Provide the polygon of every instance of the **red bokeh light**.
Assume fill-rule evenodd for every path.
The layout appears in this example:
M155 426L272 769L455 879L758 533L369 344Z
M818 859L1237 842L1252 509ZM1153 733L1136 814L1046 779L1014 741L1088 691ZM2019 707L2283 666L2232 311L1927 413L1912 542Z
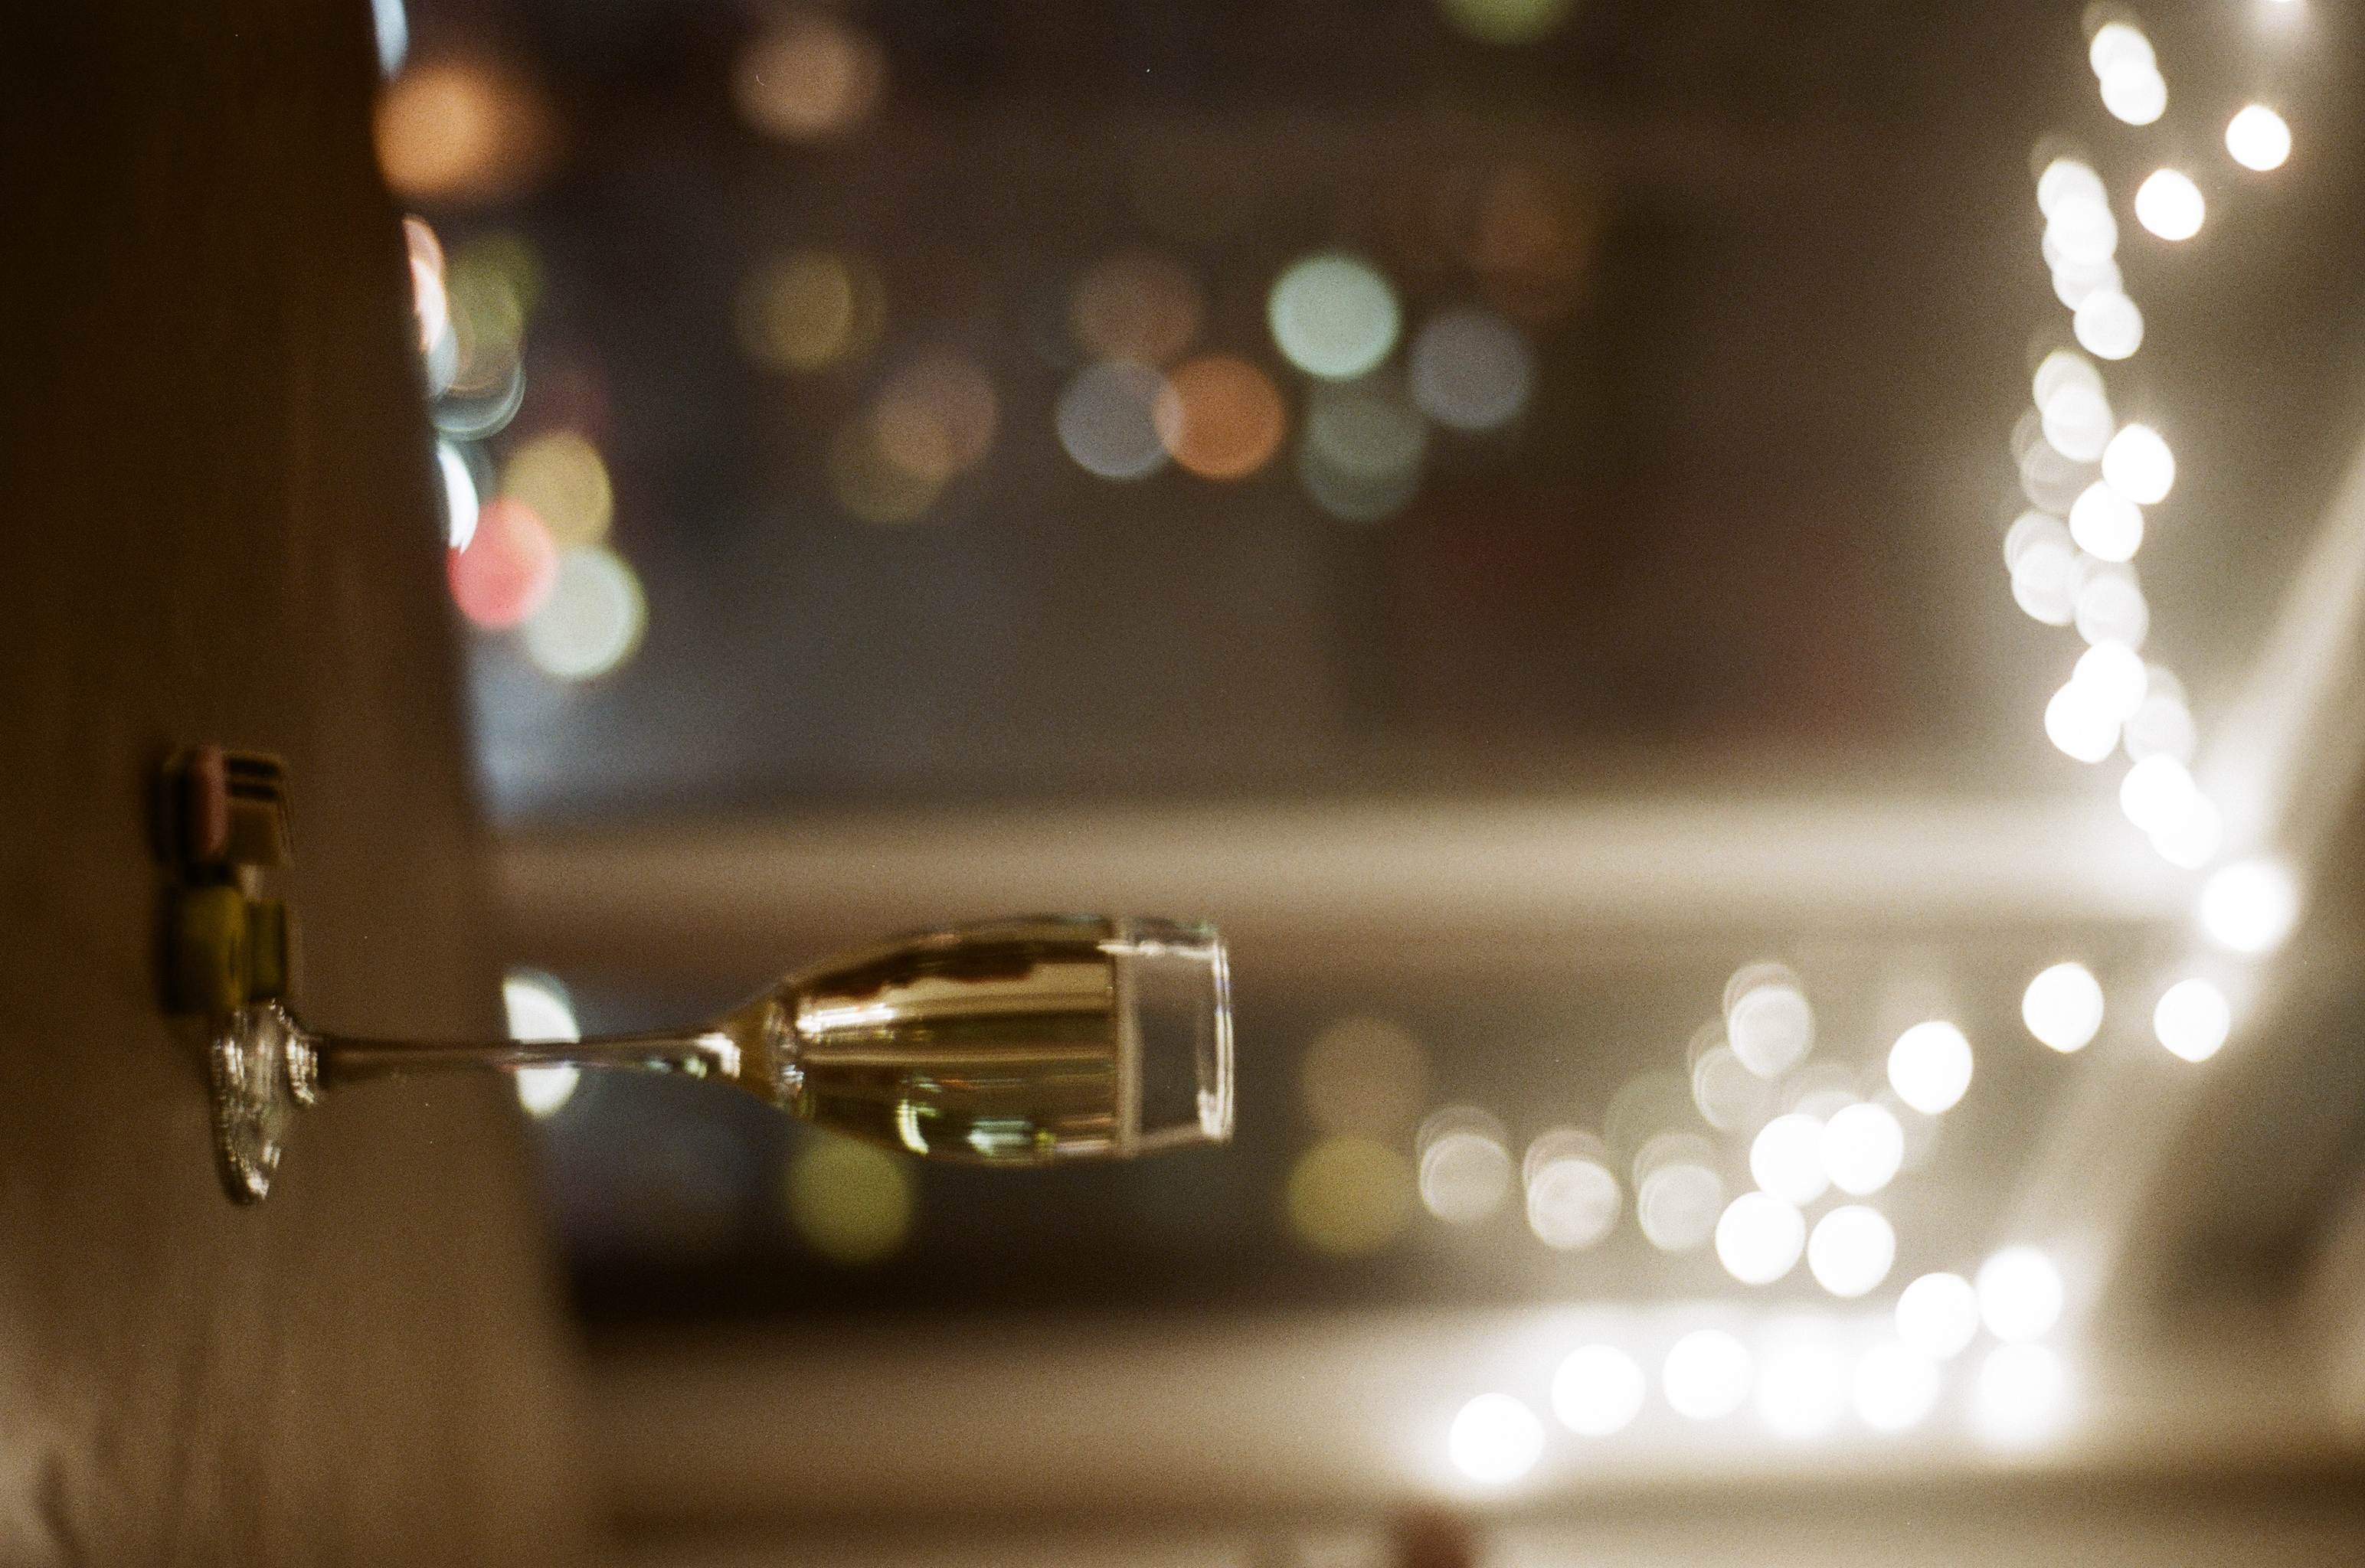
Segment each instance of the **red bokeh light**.
M447 575L455 603L471 622L492 630L516 626L540 608L555 581L558 551L547 527L530 507L506 497L488 501L481 510L476 532L465 549L449 552Z

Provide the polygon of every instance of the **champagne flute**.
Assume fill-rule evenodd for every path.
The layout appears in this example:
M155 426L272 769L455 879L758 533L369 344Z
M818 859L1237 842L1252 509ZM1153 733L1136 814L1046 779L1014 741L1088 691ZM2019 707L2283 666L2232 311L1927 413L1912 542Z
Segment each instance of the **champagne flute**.
M424 1071L566 1066L679 1073L725 1083L820 1126L925 1158L997 1167L1115 1158L1229 1139L1233 1114L1233 1069L1227 949L1213 926L1139 917L1037 916L916 933L790 974L723 1016L691 1028L565 1041L440 1043L377 1040L312 1032L276 1001L243 1007L222 1021L210 1050L219 1150L231 1195L248 1203L266 1196L294 1111L338 1084Z

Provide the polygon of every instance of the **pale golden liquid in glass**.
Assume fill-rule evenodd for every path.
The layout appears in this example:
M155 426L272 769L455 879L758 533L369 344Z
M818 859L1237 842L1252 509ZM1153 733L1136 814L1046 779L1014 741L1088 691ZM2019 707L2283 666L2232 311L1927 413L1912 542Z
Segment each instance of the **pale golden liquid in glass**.
M741 1052L734 1081L824 1128L931 1158L990 1164L1028 1164L1115 1153L1121 1140L1122 1085L1115 962L1099 946L1106 924L1081 921L1019 924L956 944L891 948L785 984L729 1014L721 1024Z

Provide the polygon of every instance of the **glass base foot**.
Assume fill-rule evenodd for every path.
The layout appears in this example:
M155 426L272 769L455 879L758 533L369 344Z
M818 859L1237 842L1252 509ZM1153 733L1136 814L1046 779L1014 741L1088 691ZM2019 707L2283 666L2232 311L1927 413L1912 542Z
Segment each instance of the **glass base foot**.
M221 1176L230 1197L241 1203L258 1203L268 1194L295 1112L318 1098L317 1058L310 1041L275 1002L239 1009L219 1021L209 1046L216 1145Z

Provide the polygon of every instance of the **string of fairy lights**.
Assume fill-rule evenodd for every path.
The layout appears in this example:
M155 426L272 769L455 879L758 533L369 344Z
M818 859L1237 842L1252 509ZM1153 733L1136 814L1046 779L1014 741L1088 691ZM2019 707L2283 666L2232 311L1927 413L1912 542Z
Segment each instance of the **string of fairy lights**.
M2094 164L2064 147L2037 174L2040 251L2069 330L2033 368L2033 407L2012 434L2024 505L2006 532L2003 551L2014 601L2039 623L2073 629L2084 645L2044 711L2044 733L2063 754L2090 766L2124 756L2117 799L2125 817L2170 867L2207 873L2194 912L2213 943L2239 956L2271 952L2295 923L2301 893L2290 868L2265 854L2226 860L2227 823L2192 771L2198 731L2176 673L2142 653L2152 619L2136 566L2150 516L2174 490L2177 460L2158 429L2117 418L2109 382L2145 344L2146 323L2119 263L2120 224ZM1919 1426L1939 1404L1945 1364L1988 1336L1964 1412L1978 1433L2001 1442L2040 1441L2066 1420L2071 1370L2047 1339L2063 1317L2066 1290L2058 1265L2036 1247L2005 1246L1974 1273L1925 1273L1902 1288L1890 1318L1738 1319L1650 1342L1666 1409L1686 1422L1715 1422L1753 1401L1765 1428L1787 1439L1832 1433L1852 1409L1861 1430L1886 1435ZM1718 1256L1735 1281L1754 1287L1786 1277L1804 1252L1812 1276L1835 1298L1858 1298L1883 1283L1896 1251L1893 1232L1872 1206L1843 1202L1806 1226L1805 1206L1824 1196L1869 1197L1907 1164L1912 1118L1941 1116L1967 1091L1975 1062L1967 1038L1936 1018L1906 1028L1889 1054L1886 1092L1863 1098L1788 1076L1812 1046L1812 1012L1793 976L1760 965L1734 975L1721 1030L1696 1039L1691 1060L1695 1109L1713 1127L1757 1126L1747 1155L1756 1189L1731 1200L1711 1231ZM1609 1140L1551 1132L1532 1144L1524 1167L1531 1228L1550 1246L1589 1245L1615 1223L1619 1195ZM1574 1349L1551 1374L1548 1403L1560 1426L1586 1441L1628 1430L1646 1410L1650 1382L1638 1344L1592 1343ZM1530 1475L1548 1450L1548 1425L1526 1399L1494 1391L1463 1404L1444 1434L1450 1462L1466 1481L1498 1487ZM2105 110L2131 129L2160 122L2169 99L2153 45L2130 16L2091 26L2088 60ZM1650 1240L1670 1249L1700 1243L1705 1201L1722 1197L1711 1168L1677 1179L1663 1137L1632 1157L1636 1220ZM2149 1021L2158 1044L2187 1062L2205 1061L2225 1045L2235 1018L2225 987L2191 959L2159 983ZM2102 982L2082 963L2060 962L2035 975L2023 994L2022 1017L2033 1037L2058 1052L2077 1051L2099 1036L2107 1005ZM1472 1112L1432 1116L1418 1140L1421 1196L1448 1220L1477 1208L1466 1192L1485 1170L1509 1170L1508 1153L1474 1154ZM2201 232L2209 203L2190 172L2163 165L2140 181L2130 206L2136 223L2170 246ZM2251 174L2280 168L2292 150L2290 126L2271 106L2250 103L2231 118L2222 139L2229 159ZM1789 1107L1777 1115L1734 1115L1778 1084ZM1669 1227L1665 1195L1680 1189L1687 1223Z

